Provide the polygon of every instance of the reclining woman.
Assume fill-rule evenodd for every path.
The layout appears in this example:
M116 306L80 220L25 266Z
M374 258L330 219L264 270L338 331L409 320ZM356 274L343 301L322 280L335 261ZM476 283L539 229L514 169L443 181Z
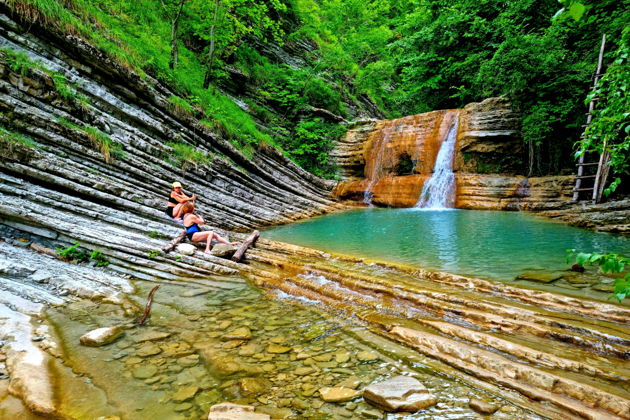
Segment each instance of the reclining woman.
M170 217L176 220L180 219L183 215L181 210L183 204L192 201L196 200L196 196L192 195L193 196L189 197L183 192L181 182L173 182L171 191L167 205L166 214Z
M194 242L201 242L206 241L206 246L205 253L210 253L212 239L214 239L219 242L230 245L235 245L239 242L230 242L214 232L210 231L201 231L199 225L206 224L202 217L193 213L195 206L190 202L185 202L182 206L182 212L184 219L184 225L188 239Z

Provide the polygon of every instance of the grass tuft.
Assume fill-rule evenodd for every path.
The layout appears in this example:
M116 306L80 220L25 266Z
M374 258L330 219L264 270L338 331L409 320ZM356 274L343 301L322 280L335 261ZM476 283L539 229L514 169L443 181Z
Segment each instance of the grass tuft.
M213 160L213 156L210 154L184 143L167 143L167 145L173 149L173 154L171 157L180 168L185 171L192 165L197 169L199 165L209 165Z

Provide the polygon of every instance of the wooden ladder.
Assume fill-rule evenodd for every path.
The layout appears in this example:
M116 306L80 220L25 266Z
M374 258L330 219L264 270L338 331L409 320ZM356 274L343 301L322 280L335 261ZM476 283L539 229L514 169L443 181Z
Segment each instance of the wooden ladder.
M609 155L606 151L606 142L604 142L603 151L596 162L585 162L585 154L580 155L577 165L577 170L576 183L573 192L573 202L579 202L581 193L591 192L590 199L594 204L600 201L608 174L608 165ZM604 34L602 38L598 61L597 70L595 74L592 90L595 90L598 82L602 75L601 71L606 35ZM584 138L586 130L592 121L592 114L598 98L594 98L589 104L586 123L584 126L584 131L581 137ZM594 180L590 186L584 186L582 181L589 181ZM592 169L596 169L595 174L592 173ZM587 172L591 169L590 173Z

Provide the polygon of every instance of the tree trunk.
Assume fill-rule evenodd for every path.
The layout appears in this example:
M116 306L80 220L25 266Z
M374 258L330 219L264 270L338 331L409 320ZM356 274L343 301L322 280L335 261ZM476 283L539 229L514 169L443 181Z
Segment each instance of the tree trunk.
M249 246L253 244L257 240L261 233L257 230L255 230L243 243L239 249L234 254L231 259L236 262L240 262Z
M220 0L216 0L213 20L213 24L210 31L210 46L208 55L207 68L203 84L203 88L206 89L209 87L211 79L211 72L213 64L214 57L215 51L215 32L217 24L217 20L218 12L220 4Z
M184 229L181 233L161 249L165 253L167 253L173 250L176 246L178 244L185 239L186 235L186 231Z
M172 21L171 30L171 55L169 63L169 68L173 70L178 63L178 28L179 22L183 8L183 6L186 0L180 0L178 12Z

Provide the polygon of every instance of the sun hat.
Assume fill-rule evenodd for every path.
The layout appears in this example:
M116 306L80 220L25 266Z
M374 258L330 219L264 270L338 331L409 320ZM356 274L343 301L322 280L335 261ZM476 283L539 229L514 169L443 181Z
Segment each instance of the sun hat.
M172 184L172 188L176 188L179 187L181 188L182 186L180 182L173 182Z

